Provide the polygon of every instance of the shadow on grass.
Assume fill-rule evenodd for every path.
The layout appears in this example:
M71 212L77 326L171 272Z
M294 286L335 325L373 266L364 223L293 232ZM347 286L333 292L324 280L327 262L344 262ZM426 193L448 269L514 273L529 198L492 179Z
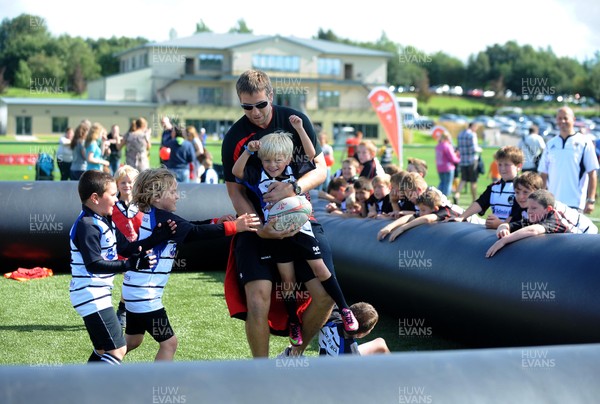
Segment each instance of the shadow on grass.
M0 331L10 331L27 332L42 331L75 332L75 331L79 332L85 329L84 325L50 325L46 324L42 325L38 324L31 324L29 325L0 325Z
M207 282L218 283L222 285L224 284L225 275L225 271L209 271L207 272L199 272L197 277L193 279L200 281ZM224 293L212 293L211 296L225 298Z

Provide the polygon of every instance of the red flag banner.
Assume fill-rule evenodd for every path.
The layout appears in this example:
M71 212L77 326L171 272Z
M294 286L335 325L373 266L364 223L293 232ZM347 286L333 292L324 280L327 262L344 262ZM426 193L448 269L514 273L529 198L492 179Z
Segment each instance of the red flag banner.
M396 98L386 87L376 87L369 93L368 97L372 105L376 112L390 142L399 159L399 166L402 167L402 149L403 145L402 130L402 126Z

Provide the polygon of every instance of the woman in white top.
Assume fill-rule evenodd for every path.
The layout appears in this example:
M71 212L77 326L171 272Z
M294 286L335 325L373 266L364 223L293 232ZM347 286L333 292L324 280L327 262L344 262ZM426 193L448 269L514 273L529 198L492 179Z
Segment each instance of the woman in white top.
M63 136L60 137L56 156L57 160L57 164L61 174L61 181L69 180L70 176L70 171L71 165L73 158L73 151L70 146L74 134L74 130L70 127L68 127L65 132Z

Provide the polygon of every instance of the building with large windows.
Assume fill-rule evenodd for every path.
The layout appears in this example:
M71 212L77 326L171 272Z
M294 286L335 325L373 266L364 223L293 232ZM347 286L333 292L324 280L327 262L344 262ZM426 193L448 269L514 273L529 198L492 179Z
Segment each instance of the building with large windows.
M378 119L366 97L372 88L386 84L387 63L392 54L379 51L321 40L290 37L236 34L199 33L193 36L156 43L149 43L119 53L120 73L88 83L88 101L81 101L81 108L95 108L100 102L118 109L118 115L107 110L105 120L99 120L108 127L117 116L124 121L139 115L139 109L133 110L137 104L153 109L152 116L145 116L156 131L160 131L158 124L160 116L168 115L176 122L207 128L207 133L218 136L223 135L232 123L241 116L234 84L243 71L253 68L264 70L270 75L274 88L274 102L304 111L315 124L334 136L339 143L343 142L343 135L352 130L362 130L366 137L379 137L380 129ZM40 118L30 116L28 126L18 126L17 119L28 120L17 110L10 109L10 102L3 107L8 107L7 120L4 133L17 133L29 129L34 133L49 133L54 130L46 119L36 123ZM53 119L53 110L44 112ZM67 124L72 126L76 123L67 118Z

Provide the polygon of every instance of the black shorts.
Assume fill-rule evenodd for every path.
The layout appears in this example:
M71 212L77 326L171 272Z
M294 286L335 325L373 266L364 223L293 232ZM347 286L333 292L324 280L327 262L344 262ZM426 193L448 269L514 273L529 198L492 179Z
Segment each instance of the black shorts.
M265 245L272 258L273 262L278 263L285 263L300 260L312 260L321 259L321 254L318 240L314 237L300 232L294 236L280 240L265 240Z
M273 282L279 275L273 261L264 246L263 240L254 233L248 232L237 233L235 240L235 251L236 267L239 281L243 285L249 282L257 280L268 280ZM311 222L313 232L318 243L321 256L330 272L335 275L331 250L330 246L320 223ZM314 273L306 261L306 257L295 261L294 266L295 270L296 280L304 283L314 278Z
M123 333L122 328L117 318L115 310L112 308L107 308L83 317L84 323L89 335L94 348L97 350L101 350L108 351L120 348L126 346L126 342Z
M460 177L462 181L469 182L476 182L478 178L479 173L478 172L478 167L477 162L476 162L471 165L467 166L460 166Z
M135 335L144 334L146 331L158 342L166 341L175 335L170 323L165 308L160 309L152 312L138 313L127 311L126 334L129 335Z

